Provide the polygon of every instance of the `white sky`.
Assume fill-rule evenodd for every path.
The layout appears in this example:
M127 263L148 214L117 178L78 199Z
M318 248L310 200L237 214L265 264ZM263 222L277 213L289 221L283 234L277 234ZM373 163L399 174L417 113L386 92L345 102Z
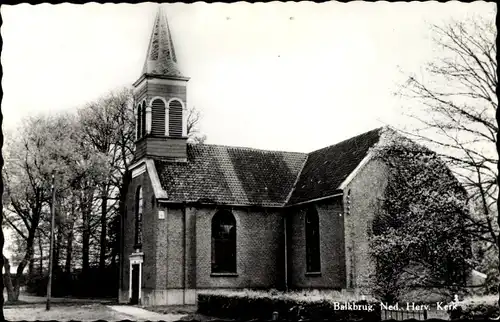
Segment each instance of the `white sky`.
M407 121L400 116L405 102L392 94L406 77L399 71L418 72L424 62L434 57L429 23L445 23L449 18L461 19L472 14L494 14L494 4L485 2L463 3L453 1L445 3L430 2L394 3L379 2L323 3L302 3L232 4L163 4L167 14L181 71L191 78L188 89L188 105L194 105L203 113L202 130L208 137L207 143L308 152L337 142L370 129L388 124L399 126ZM2 83L4 94L2 105L5 130L14 128L21 118L31 114L76 108L114 89L131 85L140 75L154 18L158 5L154 3L130 4L90 4L83 5L59 4L1 6L3 48L1 59L4 73Z

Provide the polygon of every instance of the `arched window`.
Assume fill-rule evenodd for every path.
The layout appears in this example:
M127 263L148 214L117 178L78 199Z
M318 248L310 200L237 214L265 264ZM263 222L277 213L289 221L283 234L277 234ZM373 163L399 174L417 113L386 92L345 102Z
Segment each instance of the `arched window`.
M183 124L182 115L183 111L182 110L182 104L177 100L173 100L169 105L169 136L176 137L181 137L182 135L182 128Z
M145 136L146 132L146 105L144 101L141 108L141 135L144 136Z
M161 136L165 135L165 103L160 99L155 99L152 103L152 121L151 134L154 135L161 135Z
M139 139L141 138L142 130L142 111L140 103L138 106L137 104L137 124L136 133L137 139Z
M226 210L222 210L217 212L212 219L212 273L236 273L236 222L232 213Z
M306 239L306 262L307 272L321 272L320 257L320 247L319 224L319 219L318 214L314 206L309 208L307 212L305 221Z
M143 204L143 199L142 188L138 187L136 192L135 201L135 243L136 247L140 247L142 244L142 226Z

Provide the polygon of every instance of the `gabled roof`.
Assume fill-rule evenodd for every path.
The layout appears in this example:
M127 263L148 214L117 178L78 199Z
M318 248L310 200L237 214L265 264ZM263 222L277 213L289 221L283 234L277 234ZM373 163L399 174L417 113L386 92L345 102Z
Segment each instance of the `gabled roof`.
M344 180L348 177L367 155L369 151L379 140L382 128L379 128L325 148L307 154L294 152L270 151L247 148L200 144L196 145L188 144L187 149L188 162L154 161L162 188L166 191L169 200L175 202L194 202L239 205L256 205L272 207L282 207L333 195Z
M169 200L179 201L240 205L284 206L286 199L292 188L306 157L304 153L259 150L247 148L212 145L194 145L188 144L187 149L188 162L183 163L155 160L155 164L162 187L167 193Z
M331 146L317 150L308 154L307 160L300 174L299 178L288 203L290 205L325 197L335 194L341 184L356 168L367 155L370 148L374 146L379 140L382 128L379 128L354 137Z

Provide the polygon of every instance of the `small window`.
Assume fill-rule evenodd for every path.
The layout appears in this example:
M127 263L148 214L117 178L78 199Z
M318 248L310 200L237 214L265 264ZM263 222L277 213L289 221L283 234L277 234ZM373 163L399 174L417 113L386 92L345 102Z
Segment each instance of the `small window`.
M174 137L182 137L183 118L183 114L182 105L179 100L173 100L169 105L169 136Z
M212 273L236 273L236 222L232 213L223 209L215 214L212 220Z
M136 247L141 247L142 243L142 226L143 204L143 199L142 188L138 187L136 194L135 216L135 243Z
M319 219L318 214L314 206L308 209L305 220L306 240L306 262L307 272L321 272L320 257L320 247L319 224Z

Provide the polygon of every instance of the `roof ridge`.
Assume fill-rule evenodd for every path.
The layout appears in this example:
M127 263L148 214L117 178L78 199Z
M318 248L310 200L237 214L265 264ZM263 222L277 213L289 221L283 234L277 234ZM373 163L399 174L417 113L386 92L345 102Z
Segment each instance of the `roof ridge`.
M384 128L385 127L379 127L362 133L343 140L334 144L318 149L307 153L309 155L316 152L334 147L352 140L361 136L367 134L371 132L377 131L381 132Z
M198 144L188 143L189 145L194 146L206 146L219 147L232 148L246 150L251 151L270 152L289 153L293 153L302 155L306 155L309 153L303 152L294 151L276 150L272 150L255 148L249 147L239 146L235 146L219 144L208 144L202 143L204 144Z
M241 146L236 146L221 144L217 144L197 143L199 144L188 143L188 145L195 146L206 146L219 147L232 148L246 150L251 151L270 152L289 153L293 153L302 155L306 155L306 157L312 153L336 146L371 132L374 131L381 131L386 127L382 126L362 133L349 138L331 145L309 152L303 152L293 151L264 149L258 148L249 147Z

